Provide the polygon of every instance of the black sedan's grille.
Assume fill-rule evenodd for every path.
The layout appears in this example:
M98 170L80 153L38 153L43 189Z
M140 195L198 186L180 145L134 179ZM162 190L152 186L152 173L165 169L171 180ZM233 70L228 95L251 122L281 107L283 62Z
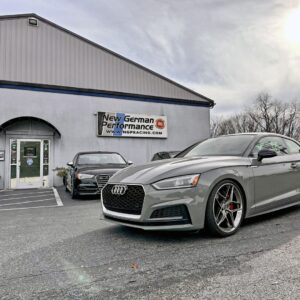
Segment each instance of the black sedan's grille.
M141 214L142 209L145 195L143 187L139 185L128 185L126 193L123 195L114 195L111 191L115 184L107 184L102 191L103 204L105 208L112 211L137 215Z
M99 189L102 190L102 189L108 181L109 179L109 175L97 175L96 177L96 181Z

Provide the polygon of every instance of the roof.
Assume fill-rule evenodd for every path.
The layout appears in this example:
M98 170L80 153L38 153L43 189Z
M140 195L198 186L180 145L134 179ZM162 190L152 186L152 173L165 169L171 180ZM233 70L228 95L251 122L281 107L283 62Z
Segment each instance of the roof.
M21 36L20 41L10 41L14 38L7 38L5 43L0 43L0 65L1 63L1 53L7 53L9 59L2 57L3 61L7 62L5 65L7 72L0 70L0 81L19 83L23 83L41 84L49 86L62 86L109 92L117 92L134 95L133 94L183 100L206 103L206 106L213 107L216 103L211 99L184 86L160 74L106 48L75 33L52 22L34 13L22 14L0 16L0 21L14 21L31 17L38 19L44 25L57 30L55 32L49 28L42 29L44 34L35 40L35 36L39 34L37 30L34 33L29 26L24 26L25 22L21 24L15 23L14 32L19 32L16 38ZM22 76L18 73L12 74L16 66L10 70L8 65L13 63L18 60L20 67L26 69L30 68L33 73ZM71 63L64 65L65 61L59 62L59 56L63 54L65 58L78 55ZM56 72L56 76L45 75L42 71L44 68L49 69L49 73L54 72L52 69L57 68L61 69L61 79L59 78L60 72ZM4 34L9 26L0 26L0 36L4 39ZM31 62L27 61L22 61L22 57L30 61L31 53L23 53L29 50L35 54ZM51 51L51 65L46 61L50 59L44 53ZM46 44L45 34L50 41L47 45L42 43L42 39ZM39 65L35 64L36 56L40 58ZM106 75L111 76L113 80L106 79ZM6 47L6 51L2 51L1 46ZM16 52L16 57L12 56L11 52ZM69 38L61 34L61 33L69 35ZM93 49L98 49L97 54ZM102 70L106 67L106 73ZM92 71L95 76L90 75ZM17 52L22 50L22 54ZM79 74L79 70L84 74ZM68 52L67 57L64 53ZM18 47L14 48L17 43ZM88 76L92 77L87 80ZM74 41L75 38L78 42Z
M277 133L267 132L246 132L242 133L237 133L225 135L222 136L228 136L243 135L260 135L264 136L265 135L273 135L277 136L284 137L286 136Z
M79 152L75 155L90 154L116 154L120 155L120 153L113 151L114 152L110 151L81 151L83 152Z
M247 135L262 136L274 136L284 138L290 139L296 141L295 139L288 136L283 135L281 134L270 132L248 132L244 133L238 133L223 135L215 137L216 138L221 137L232 136Z

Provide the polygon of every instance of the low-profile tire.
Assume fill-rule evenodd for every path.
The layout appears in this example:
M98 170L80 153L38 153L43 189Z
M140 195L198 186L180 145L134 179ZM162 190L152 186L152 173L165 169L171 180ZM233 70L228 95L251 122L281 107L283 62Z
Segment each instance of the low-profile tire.
M75 188L74 189L74 185L72 185L71 188L71 198L73 199L77 199L78 198L78 194Z
M206 229L214 236L225 237L235 234L238 230L241 224L244 217L245 211L245 202L244 195L241 189L234 181L230 180L223 180L216 185L213 189L209 197L206 210L205 225Z

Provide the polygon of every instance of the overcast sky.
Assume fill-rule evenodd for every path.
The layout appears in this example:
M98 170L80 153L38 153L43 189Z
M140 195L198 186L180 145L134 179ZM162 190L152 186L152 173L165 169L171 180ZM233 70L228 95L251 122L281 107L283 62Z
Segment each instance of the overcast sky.
M300 1L286 0L164 0L52 0L0 0L0 15L34 12L70 30L96 42L178 82L216 101L217 105L213 110L213 115L226 115L237 112L252 101L260 91L270 92L275 98L287 100L300 99L300 33Z

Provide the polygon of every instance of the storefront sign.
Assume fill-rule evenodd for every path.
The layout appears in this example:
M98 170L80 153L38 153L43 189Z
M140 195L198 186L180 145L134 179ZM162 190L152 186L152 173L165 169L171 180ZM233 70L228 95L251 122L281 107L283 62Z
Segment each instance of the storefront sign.
M98 136L117 137L133 137L156 138L167 138L167 117L165 116L147 115L126 113L98 112Z

